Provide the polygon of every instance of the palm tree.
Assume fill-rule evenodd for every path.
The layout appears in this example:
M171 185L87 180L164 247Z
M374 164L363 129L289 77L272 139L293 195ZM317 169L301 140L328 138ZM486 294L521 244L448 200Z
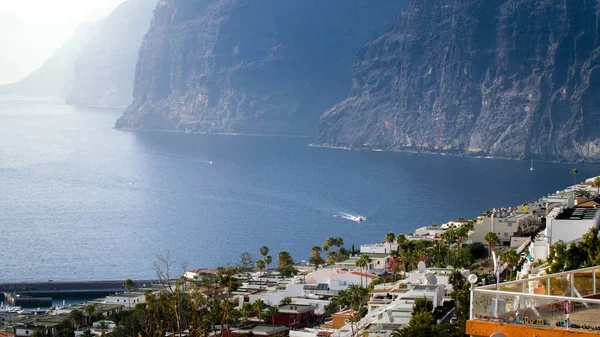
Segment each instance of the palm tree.
M100 337L104 337L106 332L107 331L109 327L107 323L103 320L99 322L98 327L100 329L101 333Z
M344 245L344 241L343 238L339 237L335 237L333 243L334 241L334 245L338 248L338 252L340 248Z
M274 321L275 315L276 317L279 312L279 311L278 307L272 306L271 306L267 308L267 316L271 317L272 321L272 325L274 325Z
M93 304L89 304L84 307L85 314L86 313L89 318L89 323L92 323L93 321L94 314L96 313L96 306Z
M82 335L80 336L85 337L94 337L94 335L91 330L92 329L85 329Z
M499 243L499 239L496 233L490 231L484 236L484 240L487 244L489 249L489 255L490 261L492 258L492 252L495 251L495 246ZM491 264L490 267L491 269Z
M400 327L395 329L391 332L390 337L405 337L404 330L404 329Z
M600 195L600 176L598 176L594 178L594 182L593 182L595 187L597 187L597 193L599 193Z
M268 278L269 272L269 266L272 262L272 257L269 255L268 255L264 257L264 260L266 268L266 274Z
M262 299L256 299L252 306L254 310L257 311L259 319L261 318L261 315L266 307L266 305Z
M316 245L312 247L311 252L311 256L314 257L320 257L321 255L322 248L320 246L316 246Z
M263 246L262 247L261 246L259 250L260 254L264 257L267 256L269 252L269 248L267 246Z
M260 253L263 257L263 259L267 268L267 275L268 273L268 266L271 262L270 257L268 256L269 250L270 249L266 246L262 246L259 250ZM269 260L266 258L269 257Z
M332 264L336 263L340 261L340 256L339 252L335 251L329 251L326 257L326 263L328 264Z
M131 292L135 287L135 285L134 281L128 278L128 279L125 280L123 286L124 284L124 287L127 292Z
M36 329L31 336L32 337L46 337L46 336L40 329Z
M322 256L311 256L309 260L309 263L315 266L315 270L317 270L319 266L324 264L326 262L320 257Z
M265 266L265 261L263 260L257 260L256 263L256 268L260 271L264 273ZM259 280L260 282L260 278L259 276Z
M329 243L330 242L326 241L322 244L322 247L323 251L328 251L330 247Z
M69 314L69 320L73 325L74 328L77 329L80 327L82 321L83 315L83 314L80 310L76 309L73 309Z
M390 250L389 248L389 253L391 256L392 252L392 250L391 246L393 242L394 243L396 236L393 232L388 232L385 237L385 242L389 244Z
M514 249L510 249L502 253L502 258L508 265L508 266L510 273L510 279L512 279L513 267L517 266L520 257Z
M574 178L573 191L574 201L575 199L576 182L576 177L578 173L578 172L577 168L573 168L572 170L571 168L571 174L572 174Z
M368 255L364 254L363 254L356 260L355 264L358 268L359 267L361 283L361 287L363 284L362 279L363 275L362 273L362 269L365 268L365 275L368 271L368 266L371 261L370 257Z
M401 249L403 247L407 240L404 234L398 234L396 237L396 242L398 246L398 249Z
M287 305L292 303L292 298L290 297L286 297L284 298L280 301L280 305Z

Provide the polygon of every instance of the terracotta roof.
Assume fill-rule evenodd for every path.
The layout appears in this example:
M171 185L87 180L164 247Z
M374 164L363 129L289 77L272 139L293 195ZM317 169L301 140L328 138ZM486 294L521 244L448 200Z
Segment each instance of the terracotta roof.
M377 277L377 276L369 274L361 273L353 271L351 271L350 274L361 276L372 279L376 279Z
M14 333L10 332L0 331L0 337L11 337L15 336Z
M333 331L318 331L317 334L317 336L329 336L333 334Z

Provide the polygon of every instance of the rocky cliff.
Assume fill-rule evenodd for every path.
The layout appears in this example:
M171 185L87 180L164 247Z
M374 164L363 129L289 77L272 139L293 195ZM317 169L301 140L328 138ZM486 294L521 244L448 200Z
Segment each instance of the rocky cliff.
M414 0L394 26L381 36L373 39L360 49L356 58L350 96L322 115L317 141L319 145L468 154L506 158L527 158L564 161L600 161L600 11L597 0L566 1L562 0L460 0L449 2L441 0Z
M15 95L50 96L65 98L66 103L76 105L113 106L126 106L131 103L136 60L143 37L149 28L153 10L156 6L157 0L129 0L122 3L106 18L80 26L70 40L45 61L41 67L22 80L12 84L0 86L0 94Z
M117 128L133 129L170 130L192 132L210 132L307 134L315 132L319 116L324 110L345 97L350 87L354 54L376 31L380 32L395 21L400 10L406 7L405 0L252 0L200 0L194 1L162 0L155 11L153 23L143 42L137 64L133 103L116 123Z
M0 86L0 94L5 95L51 96L56 97L63 97L71 92L74 67L74 63L81 50L95 37L100 27L100 22L96 21L79 26L72 37L36 70L21 80L11 84Z
M74 105L127 106L132 102L133 83L138 52L145 34L149 29L153 11L157 4L157 0L130 0L122 3L106 18L101 23L99 30L94 37L81 51L74 62L73 71L72 91L66 96L66 103Z

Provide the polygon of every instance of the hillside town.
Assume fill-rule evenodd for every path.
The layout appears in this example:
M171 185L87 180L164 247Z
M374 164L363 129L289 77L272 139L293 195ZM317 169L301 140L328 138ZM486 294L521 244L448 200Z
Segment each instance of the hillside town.
M307 251L308 260L294 261L288 252L282 251L272 258L268 247L257 247L256 254L244 253L235 265L216 269L200 268L177 271L167 256L155 263L157 281L143 285L130 280L123 281L123 291L75 305L53 306L50 301L45 309L25 308L29 301L35 306L45 306L42 298L20 297L19 291L5 293L0 314L0 337L83 336L117 337L138 336L196 336L389 337L449 335L498 336L556 336L567 330L570 336L600 335L600 325L596 315L600 310L600 291L597 287L597 273L600 269L600 216L597 211L600 204L600 177L593 177L566 189L517 206L487 210L475 219L455 219L444 224L423 226L412 233L397 234L390 232L379 242L346 249L342 238L331 238Z

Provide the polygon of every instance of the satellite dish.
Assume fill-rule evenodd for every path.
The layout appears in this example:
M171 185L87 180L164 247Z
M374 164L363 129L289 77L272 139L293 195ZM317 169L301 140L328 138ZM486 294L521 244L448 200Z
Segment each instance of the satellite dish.
M493 334L489 337L506 337L506 335L500 332L497 332Z
M422 261L420 261L417 266L417 268L419 272L420 273L424 273L426 269L426 264Z
M389 318L389 322L392 323L394 323L394 319L395 321L394 316L390 316Z
M436 285L437 283L437 278L434 274L430 273L426 275L426 279L428 284L431 285Z

